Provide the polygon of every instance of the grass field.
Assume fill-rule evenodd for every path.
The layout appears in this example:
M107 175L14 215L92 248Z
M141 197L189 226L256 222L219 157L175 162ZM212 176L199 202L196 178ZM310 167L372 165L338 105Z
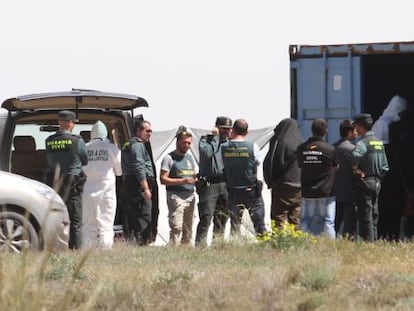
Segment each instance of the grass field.
M333 241L321 239L307 247L282 250L260 243L251 243L244 241L215 241L214 245L208 248L180 247L140 247L119 243L110 251L69 251L57 254L43 253L29 253L21 255L0 254L0 310L225 310L414 310L414 243L395 244L382 242L371 243L353 242L342 240Z

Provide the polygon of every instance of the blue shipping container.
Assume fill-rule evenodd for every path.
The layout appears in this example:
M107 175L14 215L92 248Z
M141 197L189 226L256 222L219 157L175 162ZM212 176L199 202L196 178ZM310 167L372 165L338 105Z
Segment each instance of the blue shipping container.
M310 126L314 118L325 118L328 122L328 131L327 140L332 143L339 138L339 123L345 119L351 119L360 112L370 112L375 120L379 117L391 98L397 94L404 96L409 100L414 98L414 42L393 42L389 43L345 44L339 45L293 45L289 46L290 64L291 96L291 117L297 120L305 139L311 136Z

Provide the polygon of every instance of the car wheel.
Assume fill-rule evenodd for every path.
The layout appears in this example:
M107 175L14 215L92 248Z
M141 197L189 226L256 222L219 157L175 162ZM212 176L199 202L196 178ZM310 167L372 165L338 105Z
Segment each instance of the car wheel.
M0 252L12 252L19 253L25 250L39 250L39 239L36 231L34 227L27 218L20 214L16 212L10 211L0 211Z

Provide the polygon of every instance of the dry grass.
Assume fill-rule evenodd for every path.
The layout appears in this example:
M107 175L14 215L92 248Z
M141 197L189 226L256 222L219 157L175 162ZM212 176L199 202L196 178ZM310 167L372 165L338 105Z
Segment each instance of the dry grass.
M67 252L58 254L30 253L24 255L0 254L0 310L219 310L414 310L414 268L413 262L414 244L409 243L393 244L380 242L368 244L339 240L335 241L321 240L309 248L281 251L255 243L222 242L205 249L189 247L138 247L118 243L113 250L96 252Z

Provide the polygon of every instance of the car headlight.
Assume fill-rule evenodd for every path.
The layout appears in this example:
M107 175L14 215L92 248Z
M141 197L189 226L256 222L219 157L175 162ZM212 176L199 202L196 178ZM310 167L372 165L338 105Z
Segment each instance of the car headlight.
M28 179L28 184L37 192L49 200L64 206L64 203L60 196L56 193L53 189L46 185L37 181Z

